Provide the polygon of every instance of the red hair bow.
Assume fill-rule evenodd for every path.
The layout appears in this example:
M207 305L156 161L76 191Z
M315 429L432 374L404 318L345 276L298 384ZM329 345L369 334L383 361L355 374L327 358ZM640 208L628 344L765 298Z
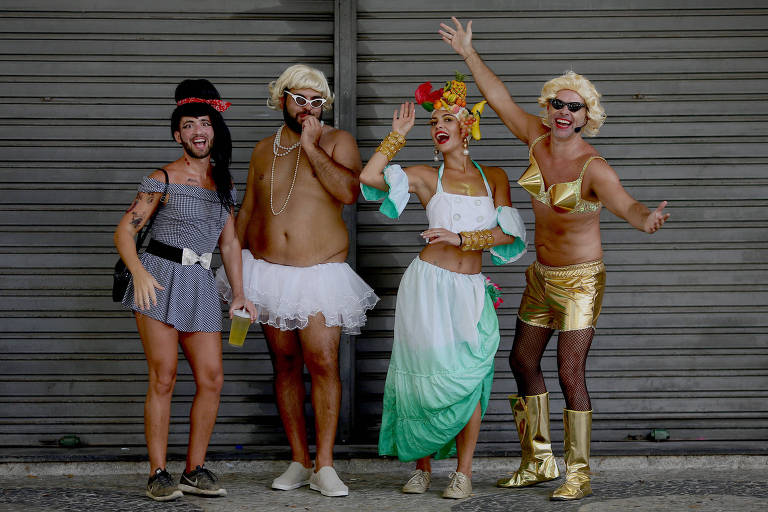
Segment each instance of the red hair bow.
M176 106L178 106L190 103L205 103L211 106L219 112L224 112L231 106L231 102L226 102L219 99L209 99L197 98L194 97L190 98L186 98L178 101Z

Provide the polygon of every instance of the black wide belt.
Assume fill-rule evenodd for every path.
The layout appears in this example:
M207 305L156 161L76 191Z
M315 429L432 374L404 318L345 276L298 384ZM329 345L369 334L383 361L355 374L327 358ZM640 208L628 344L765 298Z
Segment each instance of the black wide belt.
M212 253L206 253L199 255L192 250L187 248L180 248L169 245L151 238L146 248L145 252L168 260L177 263L184 265L192 265L198 263L205 269L210 269Z

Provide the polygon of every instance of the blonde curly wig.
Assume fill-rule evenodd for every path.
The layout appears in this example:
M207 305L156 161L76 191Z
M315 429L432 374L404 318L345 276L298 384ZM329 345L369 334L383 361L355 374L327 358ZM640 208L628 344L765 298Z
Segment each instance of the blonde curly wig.
M280 100L283 96L285 90L296 89L312 89L318 92L327 101L323 106L323 110L327 111L331 110L334 99L326 78L322 71L303 64L296 64L288 68L281 74L277 80L270 82L268 86L270 95L267 101L267 106L274 110L281 110Z
M572 71L568 71L562 75L546 82L542 88L541 95L538 99L538 104L543 108L541 116L543 122L546 126L550 126L547 119L547 108L550 100L556 97L557 92L564 90L571 90L577 93L583 98L584 102L587 106L587 122L583 129L584 135L591 137L597 135L607 116L600 102L600 95L594 86L587 78Z

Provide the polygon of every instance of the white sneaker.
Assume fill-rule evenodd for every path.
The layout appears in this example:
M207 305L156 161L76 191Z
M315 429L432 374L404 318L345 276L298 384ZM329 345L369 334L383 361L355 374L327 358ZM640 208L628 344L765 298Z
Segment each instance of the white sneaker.
M299 462L293 461L289 466L285 472L273 480L271 487L274 489L283 490L292 490L309 484L313 469L312 467L306 468Z
M456 499L461 499L469 497L472 492L471 480L467 476L460 472L450 472L450 481L442 495L443 498Z
M427 492L430 486L431 480L431 473L417 469L411 473L408 481L406 482L402 488L402 493L413 494L419 494Z
M324 466L318 471L312 474L310 478L310 489L318 491L324 496L335 497L348 496L348 488L340 479L332 466Z

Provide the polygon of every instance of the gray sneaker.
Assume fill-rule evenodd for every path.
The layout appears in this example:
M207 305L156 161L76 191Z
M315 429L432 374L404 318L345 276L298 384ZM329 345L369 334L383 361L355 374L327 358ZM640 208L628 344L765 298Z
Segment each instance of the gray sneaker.
M146 495L150 498L156 501L167 501L174 500L183 496L182 491L178 489L171 476L165 468L158 468L148 480Z
M183 473L180 479L179 488L185 493L206 496L226 496L228 492L217 483L218 479L214 473L206 468L198 465L195 469L187 473Z
M411 493L418 494L424 493L429 489L431 481L431 473L417 469L411 473L408 481L404 485L401 492L411 494Z
M450 480L449 484L444 491L442 495L443 498L458 499L468 498L472 492L471 480L467 476L460 472L452 472L450 475Z

